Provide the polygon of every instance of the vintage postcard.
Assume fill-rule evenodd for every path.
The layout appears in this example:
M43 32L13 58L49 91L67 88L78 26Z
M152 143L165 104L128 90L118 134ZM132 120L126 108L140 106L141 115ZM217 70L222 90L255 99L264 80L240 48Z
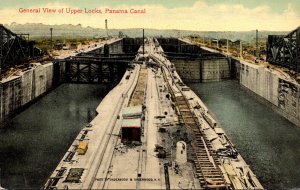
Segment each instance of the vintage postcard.
M189 189L300 189L300 84L300 0L161 0L10 0L0 2L0 189Z

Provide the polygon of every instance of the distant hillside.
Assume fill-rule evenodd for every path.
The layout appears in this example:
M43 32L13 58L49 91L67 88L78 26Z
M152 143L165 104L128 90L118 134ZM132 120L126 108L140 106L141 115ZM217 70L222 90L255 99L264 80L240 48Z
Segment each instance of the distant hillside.
M69 24L55 25L47 25L40 23L33 23L21 24L13 23L5 26L11 30L16 33L29 33L31 37L50 37L50 28L53 28L53 36L87 37L105 37L106 33L105 29L88 27L82 27L80 24L76 25ZM199 31L177 30L169 30L149 29L145 29L145 36L154 37L174 37L185 36L189 35L207 37L219 39L223 38L225 39L227 38L233 41L240 39L244 41L252 41L255 37L255 30L242 32L234 31L225 32L221 31ZM132 29L109 29L109 35L116 36L118 35L120 31L124 34L130 37L142 37L142 30L134 28ZM267 38L268 35L271 34L283 35L289 33L288 31L283 32L265 31L259 31L259 38Z

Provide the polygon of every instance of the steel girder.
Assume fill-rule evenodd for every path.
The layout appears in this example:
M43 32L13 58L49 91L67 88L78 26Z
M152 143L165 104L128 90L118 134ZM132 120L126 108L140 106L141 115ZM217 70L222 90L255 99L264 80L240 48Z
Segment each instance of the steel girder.
M1 69L4 70L10 67L21 64L30 57L30 53L32 50L33 44L31 44L24 39L22 34L21 36L14 33L9 30L2 25L0 25L0 57Z
M103 83L107 84L112 83L117 83L122 77L126 70L127 66L130 61L126 60L120 60L113 58L105 58L101 59L97 57L98 58L84 57L73 57L63 61L66 62L66 81L72 83Z
M268 36L267 49L267 61L272 64L281 66L286 67L293 70L297 73L299 72L300 60L300 27L299 27L288 34L284 36L282 35L270 35Z

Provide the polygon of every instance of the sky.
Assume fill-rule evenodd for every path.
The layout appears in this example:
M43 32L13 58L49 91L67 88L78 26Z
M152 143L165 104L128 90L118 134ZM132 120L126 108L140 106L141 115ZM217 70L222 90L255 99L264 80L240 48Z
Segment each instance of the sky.
M5 24L10 24L14 22L22 24L29 23L60 24L71 24L101 28L104 28L104 20L108 18L108 27L117 29L126 28L145 28L168 29L193 30L198 31L242 31L255 30L290 31L300 26L300 0L5 0L1 0L0 5L0 23ZM64 13L43 13L43 10L39 13L20 13L20 8L24 9L49 8L58 10L64 8ZM130 11L130 9L139 10L146 10L145 14L133 14L129 13L125 14L111 14L105 13L105 9L124 10ZM80 14L70 14L65 12L68 8L84 11ZM102 14L98 13L85 13L84 9L91 10L96 9L102 11Z

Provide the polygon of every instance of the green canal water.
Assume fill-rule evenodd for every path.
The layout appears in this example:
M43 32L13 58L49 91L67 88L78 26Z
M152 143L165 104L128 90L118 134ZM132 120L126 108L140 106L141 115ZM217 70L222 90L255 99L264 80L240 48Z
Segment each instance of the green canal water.
M223 127L229 137L237 147L243 157L250 166L265 188L270 189L300 189L300 127L296 127L283 117L272 111L272 109L262 104L240 86L238 81L228 81L212 83L188 84L200 97L204 102Z
M96 114L95 110L105 94L104 85L68 84L63 84L36 102L27 109L12 119L6 128L0 130L0 157L1 179L1 185L6 188L40 188L60 161L71 144L85 124L89 122Z

